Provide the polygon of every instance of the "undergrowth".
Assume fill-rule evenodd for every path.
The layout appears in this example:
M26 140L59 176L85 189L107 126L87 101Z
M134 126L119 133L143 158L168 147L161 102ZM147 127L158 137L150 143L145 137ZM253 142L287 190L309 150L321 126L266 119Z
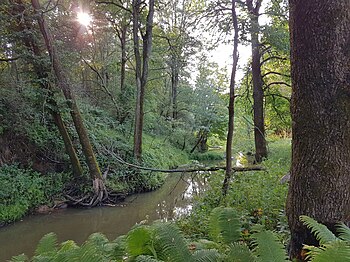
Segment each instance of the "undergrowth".
M18 220L38 205L49 204L56 195L56 197L62 192L67 174L48 174L43 176L39 173L29 169L22 169L15 165L9 166L5 165L0 168L0 199L2 200L0 204L0 225Z
M196 203L189 217L181 219L178 223L183 230L188 234L197 237L205 237L208 231L208 218L211 211L216 207L222 204L233 208L239 212L243 224L245 228L245 234L249 235L252 226L256 224L261 224L267 229L277 230L284 235L284 239L288 238L288 231L284 209L287 192L287 184L281 184L280 179L289 171L291 148L290 140L278 140L269 143L269 158L265 160L262 165L267 171L241 172L234 173L225 202L220 203L222 183L224 176L224 172L222 171L210 176L208 181L210 189L206 191L202 198L197 199Z

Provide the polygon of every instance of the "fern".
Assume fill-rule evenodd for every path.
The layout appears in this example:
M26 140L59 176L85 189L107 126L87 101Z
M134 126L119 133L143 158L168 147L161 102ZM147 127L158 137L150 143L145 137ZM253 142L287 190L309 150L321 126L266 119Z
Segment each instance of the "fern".
M332 242L324 245L320 247L308 246L304 246L304 249L309 250L307 254L308 255L308 259L313 262L330 262L328 261L337 262L349 262L350 260L350 247L346 242L337 240L337 241Z
M162 260L155 259L153 256L141 255L142 256L138 256L135 260L135 262L162 262Z
M252 253L246 244L242 242L238 243L235 243L231 245L230 245L228 254L225 260L225 261L230 262L255 262L256 260L256 258Z
M152 255L151 249L150 247L152 244L152 231L150 227L142 225L135 228L128 233L126 241L127 243L127 248L128 252L131 256L146 255Z
M184 238L180 231L177 227L170 223L154 223L155 237L155 241L154 245L159 259L166 261L173 262L184 262L191 261L191 254L188 248Z
M122 261L123 259L126 255L126 236L123 235L114 240L111 244L112 249L108 251L111 257L112 258L117 261Z
M338 223L336 227L337 229L337 233L339 233L339 238L344 241L350 242L350 231L349 227L348 227L343 223Z
M28 261L28 257L24 254L20 254L22 255L19 255L12 257L11 262L24 262Z
M52 233L48 233L40 240L37 247L35 251L35 255L40 256L38 255L43 255L57 252L57 238L56 234Z
M194 252L192 256L194 262L215 262L220 261L221 256L216 249L203 249L203 250L199 250Z
M218 208L213 209L210 216L209 225L209 232L211 236L215 241L219 242L223 242L227 244L235 242L240 239L241 226L238 215L237 215L236 211L232 208L216 207Z
M270 231L263 231L261 232L255 233L251 236L254 238L253 244L257 246L254 250L255 255L259 256L258 257L258 261L263 261L263 262L267 261L272 262L279 262L287 260L286 252L285 252L283 244L282 244L274 233Z
M330 242L338 240L338 238L324 225L319 223L313 219L307 216L300 216L300 221L302 221L304 225L306 225L311 231L315 236L318 241L319 241L321 245L323 245Z

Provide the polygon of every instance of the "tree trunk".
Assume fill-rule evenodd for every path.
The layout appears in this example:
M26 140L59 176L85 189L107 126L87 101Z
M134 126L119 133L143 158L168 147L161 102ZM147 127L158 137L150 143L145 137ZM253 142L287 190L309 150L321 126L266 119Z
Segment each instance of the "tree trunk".
M308 229L299 222L299 215L307 215L332 228L337 221L350 222L350 76L350 7L349 0L326 0L312 1L290 0L291 59L292 71L292 102L291 106L293 123L292 132L292 160L291 177L287 202L287 213L289 225L291 231L290 254L291 258L303 259L301 252L302 244L315 244L315 240Z
M125 89L125 84L126 72L127 54L126 45L127 31L128 25L123 25L121 29L120 37L121 51L121 70L120 87L121 93L124 97Z
M45 43L47 49L50 57L53 69L57 82L57 84L63 92L69 106L71 115L74 123L75 128L79 137L80 142L89 168L90 175L92 179L102 179L102 175L97 162L86 130L84 126L82 118L80 112L76 103L75 98L69 86L68 80L64 72L56 52L54 45L53 40L50 34L49 30L40 10L41 9L38 0L31 0L33 8L37 14L37 18L41 33L42 33Z
M33 53L34 59L30 62L33 66L35 72L37 76L41 81L40 82L41 87L50 91L49 97L46 101L54 108L49 110L64 142L65 147L66 151L69 156L72 167L73 174L77 177L81 177L83 173L83 170L79 160L75 149L72 141L65 124L60 113L54 110L57 108L57 103L53 98L52 91L53 91L48 80L50 70L46 65L38 61L42 55L41 51L38 44L31 34L26 33L22 39L25 46L28 50ZM12 6L11 13L17 18L18 26L15 31L23 32L32 30L31 24L27 22L25 15L23 18L18 16L18 14L24 14L25 10L25 6L21 0L11 1Z
M251 30L251 36L252 58L252 74L253 90L253 94L254 128L255 150L256 152L255 157L257 162L260 163L263 158L267 157L267 152L265 136L264 116L263 99L264 99L263 82L261 72L261 56L259 38L259 33L260 31L258 17L259 19L259 12L262 0L257 1L255 8L252 2L247 1L248 11L250 12Z
M171 101L172 117L175 121L176 120L178 116L177 104L177 95L178 93L177 88L178 90L179 77L178 58L177 60L176 54L174 54L172 59L171 66Z
M235 90L235 78L238 60L238 21L236 11L236 0L232 0L232 8L231 10L232 14L232 18L234 29L234 41L233 58L233 62L231 74L230 86L229 105L228 109L229 113L228 131L227 135L226 150L226 167L225 176L222 188L222 194L224 198L227 193L229 185L230 180L232 176L232 145L233 141L234 121L234 112Z
M142 136L143 128L144 110L143 106L144 102L145 90L147 82L148 74L148 65L152 47L152 32L153 26L154 4L154 0L150 0L148 7L149 9L147 17L146 31L143 37L142 63L139 47L139 35L138 35L140 19L140 10L141 0L133 0L133 31L134 49L136 64L136 70L135 77L136 75L137 97L135 115L134 138L134 156L137 161L141 161L142 149Z

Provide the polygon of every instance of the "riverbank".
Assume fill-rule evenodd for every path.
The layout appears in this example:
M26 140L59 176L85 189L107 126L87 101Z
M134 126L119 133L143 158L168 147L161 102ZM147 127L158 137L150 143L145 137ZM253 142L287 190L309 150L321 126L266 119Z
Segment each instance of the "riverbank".
M207 178L205 177L186 175L185 177L180 174L171 174L160 188L154 191L145 193L128 196L125 201L119 204L115 207L98 207L91 209L75 209L69 208L65 210L44 215L31 215L4 228L0 228L0 243L1 247L0 257L0 261L5 261L14 255L24 253L29 256L33 255L36 246L39 240L46 234L50 232L55 232L58 236L59 241L73 240L79 244L83 243L89 235L95 232L101 232L107 236L109 240L113 240L120 235L125 234L136 224L146 220L149 222L160 219L167 220L176 219L183 215L187 215L192 208L192 202L193 198L205 190Z

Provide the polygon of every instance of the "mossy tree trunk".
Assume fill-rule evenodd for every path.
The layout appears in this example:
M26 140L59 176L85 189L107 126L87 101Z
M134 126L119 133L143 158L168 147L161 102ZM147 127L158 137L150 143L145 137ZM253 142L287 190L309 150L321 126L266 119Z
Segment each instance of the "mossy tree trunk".
M76 129L89 170L91 179L93 179L95 192L98 195L100 195L101 191L105 191L103 184L103 178L98 164L94 153L92 147L88 134L85 127L84 128L83 120L76 102L72 91L69 85L67 77L64 72L59 59L57 55L51 34L41 11L41 8L38 0L32 0L31 2L34 9L36 13L39 26L46 45L51 61L53 69L54 74L58 85L63 92L68 104L75 128Z
M82 167L70 136L65 124L60 113L59 113L57 104L53 97L53 88L49 80L50 70L48 66L39 61L43 54L39 47L39 45L34 38L32 33L27 33L32 31L31 24L28 20L28 15L24 4L22 0L11 0L10 3L11 4L10 11L16 22L14 30L17 32L22 33L20 37L24 44L27 50L33 54L33 58L30 62L33 66L35 72L40 81L41 88L45 89L49 91L49 97L46 102L51 105L50 112L64 142L65 147L66 151L69 156L72 167L73 174L77 177L81 177L83 173Z
M261 73L261 57L259 36L260 28L258 18L259 20L259 13L262 2L262 0L257 0L254 6L253 0L247 0L246 2L247 8L250 14L251 32L252 63L252 71L253 93L253 106L254 118L253 116L254 124L255 155L256 160L259 164L263 158L267 157L267 150L265 136L264 113L264 100L263 81Z
M142 55L142 59L141 59L139 35L140 13L142 1L140 0L133 0L133 33L134 51L136 63L135 66L135 71L137 91L137 96L135 114L134 137L134 156L137 161L141 161L142 149L142 135L143 131L144 111L144 102L145 90L147 82L149 69L149 59L151 54L152 46L153 19L154 13L154 0L150 0L148 4L148 12L146 22L145 32L142 34L143 46Z
M313 245L316 241L308 229L299 222L300 215L307 215L332 228L336 222L340 221L350 223L350 62L350 0L322 0L316 1L290 0L291 63L292 67L292 101L291 105L293 125L292 130L292 163L290 183L287 202L287 213L289 225L291 231L290 252L290 258L304 259L301 252L303 244Z
M236 11L236 0L232 0L231 13L234 29L234 40L233 45L234 43L233 54L233 62L231 74L230 84L229 105L228 109L229 113L228 131L227 135L226 150L226 167L225 176L222 188L222 194L224 198L227 193L229 185L230 180L232 176L232 146L233 142L234 120L234 113L235 91L235 79L238 61L238 41L239 43L238 34L238 21Z

